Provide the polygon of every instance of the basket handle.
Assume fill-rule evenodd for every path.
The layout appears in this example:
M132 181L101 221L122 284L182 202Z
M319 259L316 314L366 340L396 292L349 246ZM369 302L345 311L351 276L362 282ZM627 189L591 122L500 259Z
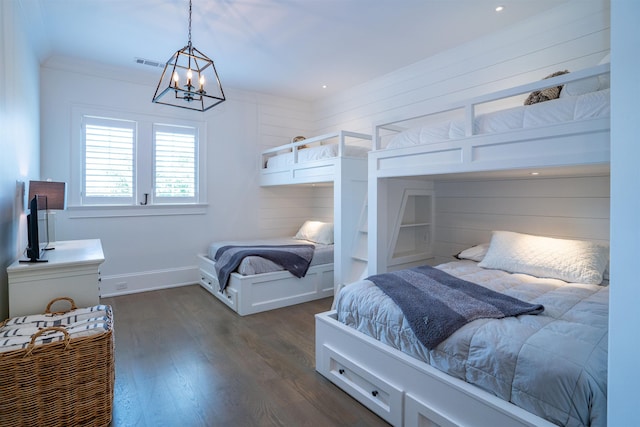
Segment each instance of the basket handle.
M32 335L30 343L27 346L27 352L25 353L25 357L30 356L35 347L35 342L37 338L45 333L55 331L62 332L64 335L65 351L68 347L70 342L70 336L66 328L58 326L50 326L52 327L47 327L40 330Z
M78 308L75 303L73 299L69 297L59 297L50 301L46 307L45 312L45 314L52 314L56 315L59 314L63 314L72 310L74 310ZM53 312L53 314L50 310L52 305L56 302L63 300L70 302L70 306L69 310L58 312Z

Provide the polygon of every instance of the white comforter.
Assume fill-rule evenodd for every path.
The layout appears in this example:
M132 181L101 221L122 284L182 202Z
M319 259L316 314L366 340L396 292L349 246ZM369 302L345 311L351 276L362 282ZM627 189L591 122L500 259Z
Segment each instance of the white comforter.
M298 163L333 158L338 156L338 144L328 144L319 146L311 147L298 150ZM267 161L266 166L268 168L280 168L292 165L293 163L293 153L289 152L270 157ZM344 149L343 156L348 157L366 157L369 149L365 147L350 145L345 145Z
M553 279L541 279L522 274L512 274L497 270L484 270L472 261L457 261L436 267L453 275L528 302L544 304L545 309L542 314L497 319L480 319L465 325L430 352L417 339L398 306L370 281L364 280L345 287L337 296L336 307L339 321L425 362L447 373L477 386L558 425L573 426L606 426L606 418L608 307L609 286L575 284Z
M609 88L601 91L592 92L577 96L560 98L531 105L517 107L485 114L478 115L474 121L474 134L482 134L503 132L512 130L545 126L566 122L583 120L610 116ZM398 134L392 138L386 148L398 148L421 144L427 144L465 137L464 120L449 120L439 123L413 128Z

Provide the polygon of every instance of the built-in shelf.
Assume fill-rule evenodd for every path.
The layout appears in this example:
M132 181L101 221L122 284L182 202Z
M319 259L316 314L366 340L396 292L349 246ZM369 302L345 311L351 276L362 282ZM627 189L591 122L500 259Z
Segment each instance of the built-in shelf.
M397 215L396 225L392 231L390 256L388 262L389 266L413 263L428 259L432 256L433 235L434 199L432 190L422 189L405 189L400 209Z

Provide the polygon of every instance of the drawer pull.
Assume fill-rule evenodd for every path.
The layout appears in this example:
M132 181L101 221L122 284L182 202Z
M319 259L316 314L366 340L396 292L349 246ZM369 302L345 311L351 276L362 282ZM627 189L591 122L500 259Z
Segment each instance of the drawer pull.
M343 375L345 371L343 370L345 369L339 369L339 374Z
M376 390L374 390L371 392L372 396L376 397L378 395L378 391Z

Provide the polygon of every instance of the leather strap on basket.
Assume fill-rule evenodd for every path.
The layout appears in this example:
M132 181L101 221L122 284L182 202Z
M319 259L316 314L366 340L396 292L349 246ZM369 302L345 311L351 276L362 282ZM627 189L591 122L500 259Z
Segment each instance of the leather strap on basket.
M76 309L78 308L75 303L73 299L69 297L59 297L50 301L46 307L45 312L45 314L49 314L56 315L63 314ZM52 305L56 302L63 300L70 302L70 307L69 309L65 311L51 312L50 310Z
M66 328L58 326L50 326L52 327L47 327L40 330L31 336L31 340L27 347L27 352L26 350L25 357L30 356L35 347L35 342L38 337L46 333L51 332L62 332L64 335L65 350L67 349L70 343L70 336Z

